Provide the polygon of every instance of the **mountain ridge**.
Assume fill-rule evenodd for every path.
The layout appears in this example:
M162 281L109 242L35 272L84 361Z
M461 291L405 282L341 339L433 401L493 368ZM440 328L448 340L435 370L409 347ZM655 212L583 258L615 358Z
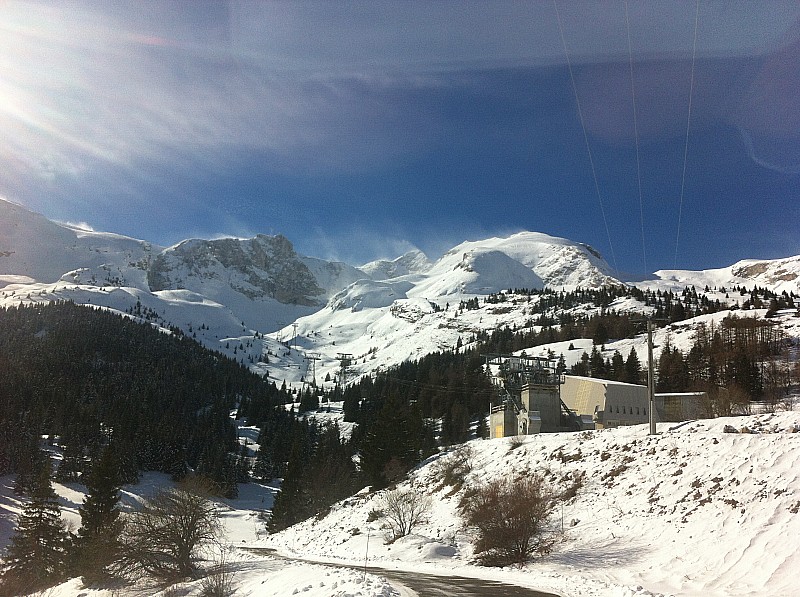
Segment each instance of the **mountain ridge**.
M0 305L12 305L27 301L68 300L130 313L139 307L158 316L159 326L180 328L205 345L227 354L263 374L291 384L300 384L316 372L325 377L338 371L340 353L353 355L351 375L361 375L436 351L450 350L477 334L504 328L525 329L535 325L527 301L518 297L498 305L487 299L514 288L540 292L543 287L557 292L621 284L599 253L587 245L533 231L458 244L434 262L417 249L392 260L380 260L357 267L298 254L286 237L261 235L248 239L189 239L167 248L136 239L55 223L16 204L0 200ZM731 289L735 285L768 287L773 282L775 291L800 293L800 256L776 260L746 260L725 268L697 271L663 270L635 287L674 292L689 286ZM622 312L648 313L649 306L629 298L604 307ZM740 299L715 290L710 297L732 306ZM581 355L555 344L552 349L576 360ZM623 342L606 348L627 353L632 346ZM318 356L314 369L307 355ZM464 308L469 300L479 309Z

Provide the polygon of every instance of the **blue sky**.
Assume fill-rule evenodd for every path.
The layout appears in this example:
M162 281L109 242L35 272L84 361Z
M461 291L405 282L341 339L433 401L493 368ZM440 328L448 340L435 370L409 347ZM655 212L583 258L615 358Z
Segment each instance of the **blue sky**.
M357 263L398 255L414 246L434 257L459 242L530 229L594 245L617 271L637 274L658 269L720 267L743 258L772 258L800 254L800 6L797 2L700 2L688 151L686 141L696 2L637 1L625 1L427 2L89 2L9 2L0 5L0 193L54 219L77 222L167 245L195 236L284 234L305 254ZM596 187L558 25L560 18L597 179ZM634 128L634 96L639 150L640 196Z

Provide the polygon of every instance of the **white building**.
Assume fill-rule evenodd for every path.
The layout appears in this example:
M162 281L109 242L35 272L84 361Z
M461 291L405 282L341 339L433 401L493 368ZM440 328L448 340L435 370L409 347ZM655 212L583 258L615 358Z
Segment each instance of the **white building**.
M561 390L561 400L572 410L581 416L591 415L597 428L610 428L628 425L644 424L649 422L649 399L647 386L580 376L566 375ZM701 392L655 394L656 422L680 421L705 417L706 394Z

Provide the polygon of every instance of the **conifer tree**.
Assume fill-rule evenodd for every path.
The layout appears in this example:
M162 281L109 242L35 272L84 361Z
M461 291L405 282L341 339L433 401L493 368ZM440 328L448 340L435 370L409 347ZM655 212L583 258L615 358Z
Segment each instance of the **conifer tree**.
M18 436L15 448L14 468L17 474L13 487L14 492L18 495L29 495L32 491L36 484L40 469L44 464L44 455L41 451L38 445L38 436L30 430L26 429Z
M625 373L625 365L624 360L621 354L618 350L615 350L612 357L610 365L610 375L613 380L620 381L624 381Z
M49 459L45 457L37 472L31 491L31 498L20 515L15 532L7 551L0 590L4 594L11 595L27 593L49 587L64 579L67 571L68 551L71 539L60 516L60 507L50 481L51 466Z
M295 429L293 441L286 472L281 484L281 488L275 499L268 528L271 533L277 532L305 519L308 508L303 493L303 473L308 461L308 457L310 449L308 431L299 425Z
M87 494L79 511L82 522L76 539L78 571L89 579L102 578L106 573L107 567L114 562L119 550L118 540L122 529L122 521L119 517L119 491L121 487L118 462L113 446L109 445L104 448L99 458L86 478Z
M422 430L411 430L409 424L408 410L396 398L389 398L384 403L375 420L366 432L361 448L361 465L367 481L376 489L384 488L419 461L419 456L415 449L414 438L422 437Z
M628 356L625 362L624 381L628 383L637 384L641 383L641 365L636 352L634 348L632 347Z

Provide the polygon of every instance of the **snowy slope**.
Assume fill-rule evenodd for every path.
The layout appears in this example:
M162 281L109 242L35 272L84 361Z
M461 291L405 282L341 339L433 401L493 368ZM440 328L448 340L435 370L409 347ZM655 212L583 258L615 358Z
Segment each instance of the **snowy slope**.
M800 565L800 411L674 424L659 424L657 436L648 436L647 426L526 437L517 448L510 439L470 441L472 469L462 489L444 486L436 469L446 452L423 463L400 487L431 496L433 506L425 522L410 535L388 546L383 540L380 520L368 521L382 494L362 492L334 505L327 515L306 521L275 535L265 535L258 513L270 508L277 488L253 483L240 486L240 499L219 501L237 595L388 596L409 594L375 576L304 563L284 564L237 549L267 547L306 559L363 566L366 557L370 566L499 580L572 597L751 596L794 597ZM519 569L474 566L471 535L458 514L458 502L471 484L533 473L542 474L556 488L582 477L577 494L556 508L544 531L558 539L552 552ZM13 493L11 476L0 478L0 534L7 540L22 505ZM138 485L125 487L122 501L125 509L170 482L166 475L146 473ZM85 489L80 484L56 485L65 519L76 522ZM46 593L55 597L112 597L113 589L84 588L77 578ZM200 581L188 581L175 588L183 595L201 595Z
M541 289L543 285L541 278L529 268L501 251L481 246L467 248L462 245L445 254L427 273L424 280L417 284L414 290L413 295L433 298L469 295L486 295L500 292L504 289L515 288Z
M657 279L640 283L636 286L681 289L687 286L694 286L699 289L704 288L741 286L749 288L756 286L770 289L777 293L783 292L800 294L800 255L788 258L771 260L742 260L729 267L697 271L677 270L660 270L655 273Z
M501 579L570 596L737 595L796 596L796 572L800 567L800 412L691 422L677 425L659 424L657 436L648 436L646 426L570 434L550 434L526 437L521 447L514 448L508 439L472 441L472 471L466 484L512 475L541 473L558 488L582 475L584 480L576 496L557 508L546 530L559 538L553 552L521 570L475 568L472 564L471 534L459 518L457 505L465 490L443 487L436 472L436 457L412 473L410 480L400 485L431 496L434 502L428 520L411 535L388 546L380 540L380 522L367 523L379 495L359 495L336 505L325 518L310 520L260 541L285 552L363 563L368 533L370 563L390 567Z
M146 289L146 272L152 257L162 249L146 242L115 234L90 231L68 225L55 223L18 205L0 198L0 288L11 282L37 281L48 283L56 282L63 277L87 283L133 286Z
M418 250L413 250L393 260L381 260L370 262L358 268L372 279L377 280L385 280L413 274L419 274L427 272L430 268L432 264L424 253Z
M492 250L500 252L530 269L549 287L572 289L579 287L599 287L605 284L620 283L611 275L611 269L598 252L587 245L556 237L534 232L521 232L507 237L465 242L452 249L447 254L459 255L476 250L483 251Z
M276 490L273 486L252 483L240 486L240 498L235 500L218 500L217 504L224 530L221 544L205 556L212 560L224 554L230 570L235 594L243 596L286 597L300 593L308 597L399 597L402 593L395 589L384 579L372 574L365 575L360 571L341 569L309 563L288 563L238 550L240 546L256 541L265 534L259 514L270 507ZM52 597L117 597L121 595L146 595L155 597L172 595L195 596L203 596L203 581L189 579L166 587L153 581L141 581L135 586L103 588L96 586L86 587L78 577L50 589L34 594ZM13 522L22 509L23 503L12 493L13 477L0 477L0 540L4 546L13 532ZM144 497L150 497L159 489L173 485L168 476L156 473L145 473L138 484L124 487L120 495L123 511L131 509ZM81 525L78 510L84 499L85 488L76 482L65 485L54 483L64 518L68 524Z

